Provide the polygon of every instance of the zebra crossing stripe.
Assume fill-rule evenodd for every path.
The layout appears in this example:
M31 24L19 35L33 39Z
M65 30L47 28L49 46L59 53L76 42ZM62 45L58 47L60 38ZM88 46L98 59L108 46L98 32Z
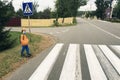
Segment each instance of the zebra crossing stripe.
M35 71L29 79L30 80L47 80L48 77L50 72L52 69L53 65L54 65L57 58L58 57L61 50L63 46L63 44L61 43L57 44L55 46L44 60Z
M107 78L98 60L93 49L91 45L86 45L88 44L84 45L85 52L87 60L90 73L91 79L92 80L107 80Z
M99 46L105 55L112 64L119 74L120 76L120 60L109 48L105 45L99 45Z
M59 80L82 80L82 76L80 58L80 48L79 44L70 44L68 48L68 49L65 60L63 66L60 76ZM40 65L38 67L28 80L47 80L50 73L59 55L61 50L62 50L64 44L63 43L59 43L55 45L55 46L50 52ZM107 78L100 64L95 52L94 52L93 48L96 49L96 48L89 44L85 44L84 47L86 57L88 65L88 67L90 74L91 80L107 80ZM103 53L106 59L108 59L114 68L115 72L119 72L117 73L120 74L120 59L105 45L98 45L98 46L96 45L98 49L99 49L101 53ZM116 46L118 45L114 46L111 46L111 47L119 52L120 50L120 46ZM100 54L99 52L98 54Z
M62 71L60 77L60 79L58 80L76 80L76 68L77 62L76 64L77 54L79 54L79 45L77 44L70 44L68 50L65 60ZM80 78L79 80L81 80ZM80 72L80 74L81 74L81 73Z
M109 47L111 47L118 53L119 53L120 56L120 46L116 45L112 45Z
M109 80L119 80L120 78L120 77L114 68L104 54L102 50L101 52L101 50L97 45L93 45L93 48L100 63L108 79Z

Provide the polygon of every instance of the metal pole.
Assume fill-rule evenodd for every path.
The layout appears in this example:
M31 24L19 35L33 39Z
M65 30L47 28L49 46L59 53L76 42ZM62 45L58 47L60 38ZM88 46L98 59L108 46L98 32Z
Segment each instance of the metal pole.
M30 23L30 16L28 16L28 21L29 33L31 34ZM31 40L31 36L30 37L30 42Z
M28 21L29 33L31 33L30 24L30 16L28 16Z

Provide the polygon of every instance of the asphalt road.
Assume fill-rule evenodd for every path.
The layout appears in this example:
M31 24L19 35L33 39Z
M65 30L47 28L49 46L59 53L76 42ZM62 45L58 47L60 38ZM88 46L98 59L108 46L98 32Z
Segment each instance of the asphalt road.
M69 27L41 28L32 28L31 31L38 34L43 33L50 34L54 36L58 39L57 44L55 44L51 47L44 51L36 57L32 59L27 63L22 66L14 72L12 73L10 77L6 78L6 80L37 80L39 78L40 74L44 75L46 77L39 79L42 80L120 80L120 75L119 71L120 67L120 46L119 48L120 42L120 24L118 23L112 23L104 21L98 20L86 20L79 18L77 18L78 24L74 26ZM54 49L56 47L60 48L58 54L54 59L54 57L49 60L48 61L49 57L48 55L54 53ZM12 28L13 31L20 31L20 29L18 28ZM31 79L33 78L37 76L35 75L39 75L37 79ZM41 72L41 68L44 70L43 73L39 73ZM78 57L69 58L72 56L76 56ZM72 64L67 64L70 62ZM75 53L75 55L71 54L74 53ZM49 61L51 61L50 63L49 65ZM57 51L57 50L55 51L56 53ZM41 66L45 65L44 66L44 67ZM63 46L60 45L62 44ZM118 48L115 47L117 46ZM105 54L108 53L110 54ZM45 58L48 57L47 59ZM51 67L46 67L49 66ZM93 67L94 69L91 68ZM73 73L75 74L70 74ZM52 60L53 58L53 62ZM46 65L45 63L46 61ZM117 61L117 65L116 63ZM74 69L75 67L75 71ZM47 70L48 68L48 72ZM46 75L45 73L46 71Z

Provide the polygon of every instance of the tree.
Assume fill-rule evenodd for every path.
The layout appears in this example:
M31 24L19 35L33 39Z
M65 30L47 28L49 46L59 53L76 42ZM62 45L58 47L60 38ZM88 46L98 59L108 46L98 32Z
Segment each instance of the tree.
M11 2L7 4L7 14L6 14L8 18L11 18L15 16L15 12L14 8L12 4L12 0Z
M15 13L14 8L12 4L12 2L11 2L7 4L6 4L1 1L0 2L0 21L1 23L0 24L4 26L5 26L7 21L11 18L14 17Z
M62 22L64 22L64 18L67 17L68 17L70 13L68 11L67 6L67 2L69 1L65 0L57 0L56 3L56 15L57 13L56 18L57 16L56 21L59 21L57 20L60 16L61 18L62 16L63 20Z
M7 15L6 17L7 11L7 6L5 4L5 2L4 4L1 0L0 3L0 25L5 25L5 23L7 20Z
M8 21L9 18L12 17L13 14L12 14L13 7L11 7L11 4L6 5L5 3L3 3L2 1L0 1L0 51L7 49L7 48L9 48L13 46L13 44L16 41L11 39L11 35L9 33L10 30L4 30L4 25L6 24L6 21ZM11 11L9 9L11 9ZM11 8L10 7L11 7Z
M58 18L61 17L63 18L63 21L61 22L64 22L64 18L67 17L76 17L77 15L78 8L82 5L85 5L86 4L86 0L68 0L70 1L66 0L58 0L55 2L56 12L56 22Z
M108 7L108 3L106 1L102 0L96 0L95 4L96 2L97 11L96 9L96 14L97 18L104 19L106 17L105 12L105 11Z
M57 12L53 11L51 13L51 18L56 18L56 13Z
M38 14L37 9L39 6L38 1L36 0L34 0L33 5L33 15L31 15L31 18L36 19L38 19Z
M46 8L43 12L41 11L35 13L30 17L33 19L50 19L51 17L51 9L50 8ZM16 13L16 17L27 18L27 17L23 15L23 12L20 8Z
M46 8L41 14L40 18L43 19L50 19L51 17L51 9L50 8Z
M76 17L77 16L78 8L81 6L86 5L87 0L70 0L72 1L68 4L72 4L68 6L71 8L69 8L71 12L73 17Z
M16 13L16 17L24 18L22 17L24 17L22 9L19 9Z
M15 39L11 39L11 36L9 32L11 31L9 30L4 30L4 27L0 25L0 51L13 47L14 44L16 40Z
M118 0L117 5L115 7L113 13L115 18L116 17L120 19L120 0Z

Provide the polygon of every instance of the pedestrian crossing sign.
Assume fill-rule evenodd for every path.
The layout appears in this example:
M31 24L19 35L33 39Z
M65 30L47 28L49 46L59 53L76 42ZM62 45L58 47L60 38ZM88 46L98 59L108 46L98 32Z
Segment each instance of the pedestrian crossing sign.
M26 16L32 15L33 14L33 10L32 6L33 8L32 2L26 2L28 3L23 3L23 14Z

